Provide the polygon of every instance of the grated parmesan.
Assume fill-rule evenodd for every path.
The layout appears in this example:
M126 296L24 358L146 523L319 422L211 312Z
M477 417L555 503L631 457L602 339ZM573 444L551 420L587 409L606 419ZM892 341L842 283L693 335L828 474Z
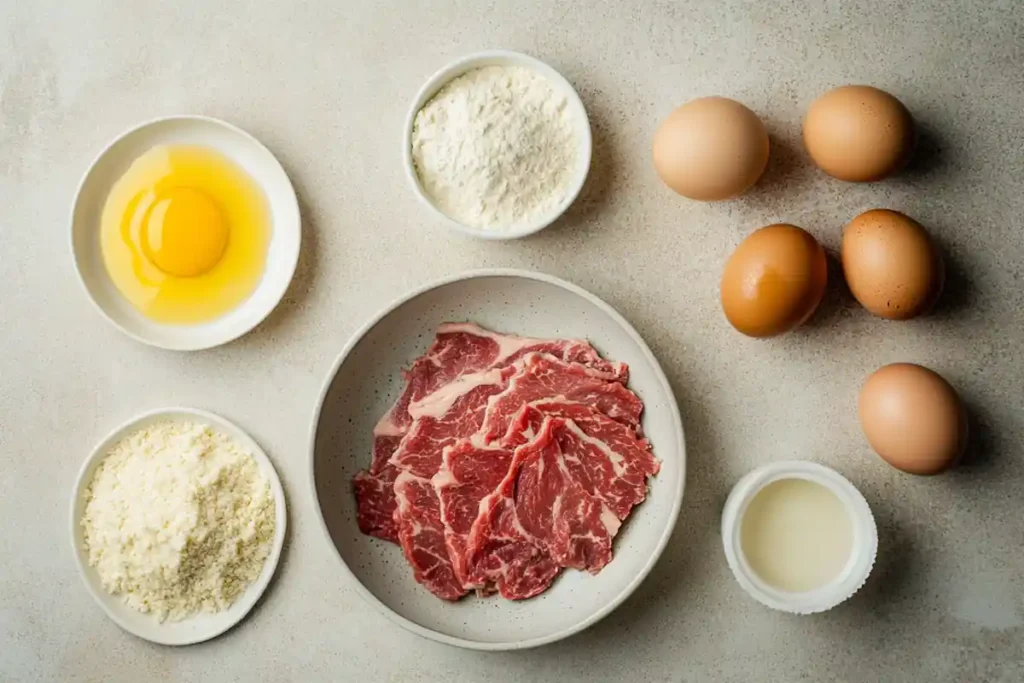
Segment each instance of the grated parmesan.
M256 461L231 438L204 425L177 420L157 423L135 432L116 444L98 467L86 495L85 511L81 522L90 565L96 569L106 591L122 596L126 604L140 612L156 614L160 620L179 621L200 612L218 612L228 608L259 575L271 546L275 528L275 503L268 480L260 471Z

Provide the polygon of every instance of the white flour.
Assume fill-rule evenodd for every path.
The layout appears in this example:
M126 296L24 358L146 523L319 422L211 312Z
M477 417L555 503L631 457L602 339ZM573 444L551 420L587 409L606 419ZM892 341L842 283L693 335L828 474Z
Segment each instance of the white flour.
M162 422L133 433L115 445L97 469L89 488L82 523L90 565L95 567L107 592L121 595L128 605L142 612L155 612L160 619L180 620L200 611L217 612L226 609L259 575L275 534L275 502L268 483L254 459L230 438L203 425L184 422Z
M568 101L546 78L528 68L492 66L472 70L448 83L416 114L412 135L412 153L416 171L425 190L443 212L455 220L469 226L494 230L508 229L551 213L563 200L576 171L577 141Z

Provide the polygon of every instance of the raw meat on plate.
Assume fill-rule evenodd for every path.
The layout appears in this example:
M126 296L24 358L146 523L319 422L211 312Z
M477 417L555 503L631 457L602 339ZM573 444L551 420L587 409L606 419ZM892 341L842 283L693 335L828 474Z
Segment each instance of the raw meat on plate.
M610 508L583 488L566 465L566 458L575 456L560 437L571 421L546 417L537 435L529 442L517 447L508 472L496 490L481 502L479 515L466 542L466 560L472 579L481 584L493 582L503 596L512 599L528 598L544 590L557 573L545 571L549 566L585 569L596 573L612 558L612 540L622 523Z
M638 405L639 401L614 378L621 374L597 370L575 363L565 363L550 355L531 352L508 366L460 376L424 399L410 403L407 409L414 422L389 462L400 471L393 486L397 502L396 520L399 541L418 581L443 599L456 599L476 585L464 583L448 546L452 533L446 534L440 503L431 480L441 468L444 449L455 444L458 440L476 435L490 411L491 397L501 393L518 377L531 375L538 367L546 374L561 374L568 381L555 385L571 397L587 397L600 392L603 385L615 385Z
M425 408L416 403L410 405L410 413L415 417L410 430L392 456L391 465L399 471L394 484L394 493L397 503L395 518L400 544L417 580L439 597L453 601L468 591L459 579L448 552L439 502L432 481L441 466L443 450L461 438L473 435L482 423L488 398L502 390L515 370L514 365L462 376L434 394L439 397Z
M614 511L620 520L625 520L632 508L644 500L647 492L647 477L658 474L660 465L653 455L646 439L639 438L633 430L588 405L562 399L545 399L525 405L512 421L503 443L510 446L525 443L541 430L545 417L560 417L566 420L565 429L559 432L564 452L570 453L565 462L575 478L588 493L599 498Z
M460 578L467 587L475 587L482 595L497 590L504 598L525 599L543 592L562 569L542 544L518 528L516 519L509 515L507 530L496 524L489 532L489 545L471 555L467 546L474 526L481 514L483 504L506 478L516 452L513 448L477 445L470 440L464 440L445 450L442 468L433 480L440 499L449 552Z
M561 363L547 355L534 353L525 356L521 371L511 378L504 391L489 401L486 417L480 431L483 442L490 443L504 436L512 420L524 404L545 399L560 398L591 405L604 414L640 432L640 417L644 406L635 394L618 381L608 381L607 376L581 365Z
M477 581L471 575L471 568L468 562L466 545L473 525L479 515L481 502L496 489L506 476L514 454L514 449L496 445L487 446L477 443L471 438L461 440L445 449L441 468L432 480L440 504L441 516L445 529L445 540L456 575L465 587L478 589L483 594L490 592L495 581ZM514 554L525 555L520 561L529 561L532 572L520 572L504 581L501 587L522 576L518 583L506 590L528 597L544 589L561 569L546 552L532 544L525 544L521 550L507 548L505 554L510 557Z
M629 371L624 364L604 361L588 342L580 340L552 340L534 339L495 333L471 323L451 323L439 326L433 345L404 374L406 381L402 394L374 428L373 456L369 469L359 472L353 480L357 501L357 518L361 532L398 543L396 524L391 520L397 507L393 483L399 473L388 463L413 421L408 411L409 403L422 399L462 375L508 364L530 352L545 352L566 361L578 362L613 375L625 382Z
M357 520L360 530L365 534L397 543L398 529L395 517L397 503L394 493L394 483L398 473L395 467L387 465L376 472L364 470L357 473L353 479L353 483L357 504Z
M374 451L370 468L354 477L360 530L400 544L417 580L439 597L454 601L473 588L482 594L497 590L506 598L523 599L544 591L565 566L597 572L612 558L612 542L622 520L647 496L646 478L659 470L648 443L639 436L642 402L622 384L629 378L626 364L604 361L587 342L576 340L541 340L498 334L469 323L441 325L431 348L406 371L406 385L397 401L374 429Z
M486 551L478 552L475 560L468 557L467 548L472 527L484 508L484 499L499 486L508 470L517 447L532 442L540 434L546 417L562 417L566 422L553 428L567 473L586 493L602 502L621 520L647 496L646 477L657 473L659 466L646 440L638 437L633 430L584 403L558 398L540 400L522 407L513 419L501 445L484 446L479 433L445 449L440 470L432 480L439 497L446 542L457 576L465 586L488 590L493 582L505 597L518 598L530 597L545 588L560 570L560 565L549 566L553 561L543 544L491 529L502 538L489 540ZM482 558L486 558L487 567L473 568Z
M543 528L570 530L575 526L593 524L592 516L600 508L580 503L580 489L624 521L633 507L643 501L647 493L646 477L657 473L660 467L647 442L627 427L589 406L562 399L548 399L525 405L513 420L503 441L503 456L518 446L528 453L515 452L515 464L509 464L514 495L477 503L479 514L469 534L474 538L461 538L457 545L448 542L451 554L463 548L462 564L470 568L471 582L494 582L503 596L514 599L528 598L547 587L535 578L539 574L547 576L547 565L551 562L595 570L605 563L603 541L594 548L572 538L565 530L558 541L549 541L559 534L528 532L536 523L519 519L522 509L528 518L537 518L536 509L557 509L548 521L539 522ZM449 498L464 494L457 485L461 473L472 469L459 462L459 454L454 448L446 451L442 473L451 472L438 490L445 510ZM549 462L558 462L560 475L556 479L542 463L530 463L529 452L541 449ZM608 560L614 524L602 525L591 536L608 535ZM537 487L538 468L547 476L547 486ZM539 491L547 500L530 499L530 493ZM564 500L576 499L577 507L566 507ZM582 514L583 520L557 519ZM544 548L543 559L538 559L537 547ZM525 471L512 471L519 466Z

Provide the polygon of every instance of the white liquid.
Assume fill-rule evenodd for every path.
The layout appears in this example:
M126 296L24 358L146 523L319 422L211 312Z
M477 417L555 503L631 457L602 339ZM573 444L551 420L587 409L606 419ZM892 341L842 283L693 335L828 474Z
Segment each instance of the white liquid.
M804 592L824 586L839 575L849 559L853 544L853 524L842 501L825 486L805 479L791 478L773 482L757 493L748 506L742 520L740 543L750 568L766 583L780 590L791 592Z

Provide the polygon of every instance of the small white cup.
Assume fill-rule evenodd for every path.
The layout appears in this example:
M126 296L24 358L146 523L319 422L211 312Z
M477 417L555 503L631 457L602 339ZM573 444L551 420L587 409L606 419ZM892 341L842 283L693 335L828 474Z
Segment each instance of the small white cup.
M803 461L784 461L770 464L756 469L744 476L732 489L723 511L722 524L722 539L728 563L736 579L747 593L763 604L777 610L804 615L827 611L850 598L862 587L874 566L878 542L875 520L863 495L844 477L834 470L819 464ZM745 556L741 543L742 521L750 503L758 493L770 484L786 479L804 479L825 487L842 502L853 526L853 542L850 556L841 572L824 586L805 592L787 592L769 585L752 569Z

